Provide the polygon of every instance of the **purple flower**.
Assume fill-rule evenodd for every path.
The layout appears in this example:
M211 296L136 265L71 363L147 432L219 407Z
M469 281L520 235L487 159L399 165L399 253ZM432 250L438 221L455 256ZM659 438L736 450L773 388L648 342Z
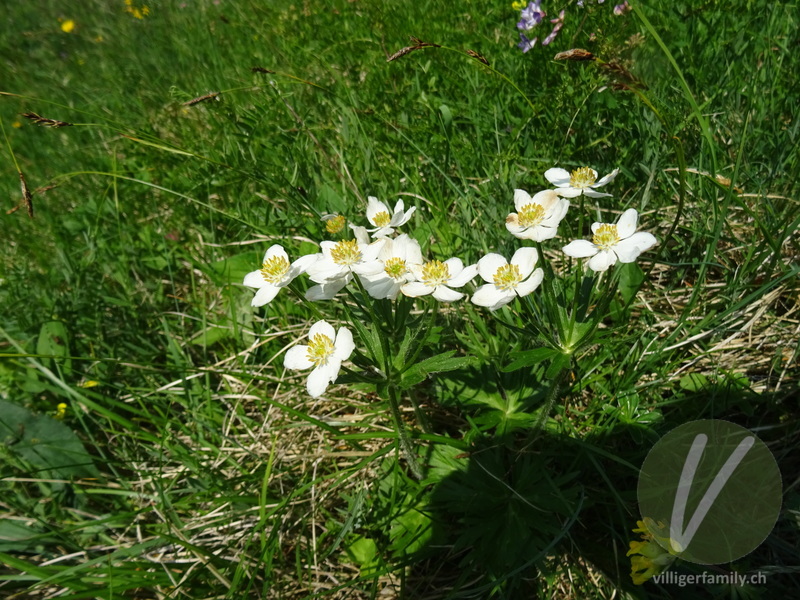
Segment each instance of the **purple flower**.
M546 14L540 7L541 3L541 0L534 0L529 3L527 7L522 10L520 15L521 19L517 25L518 29L525 31L532 29L536 26L541 23Z
M613 13L616 15L622 15L631 10L627 0L626 0L621 4L614 6Z
M531 40L527 38L524 34L520 32L520 40L518 46L524 54L533 48L537 42L538 38L534 38Z
M555 38L558 34L560 30L563 26L564 22L565 11L563 9L557 18L550 21L554 24L554 27L550 34L541 42L543 46L549 45Z

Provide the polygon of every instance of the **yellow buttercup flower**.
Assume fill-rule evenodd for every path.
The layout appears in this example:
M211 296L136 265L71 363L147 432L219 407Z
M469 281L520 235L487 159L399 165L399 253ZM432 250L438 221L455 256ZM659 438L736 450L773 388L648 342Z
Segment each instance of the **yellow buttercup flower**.
M59 403L57 406L56 413L53 417L57 420L61 420L65 417L67 406L67 404L63 403Z
M61 24L61 30L66 33L69 33L73 31L75 27L75 23L73 20L69 19L70 20L64 20Z

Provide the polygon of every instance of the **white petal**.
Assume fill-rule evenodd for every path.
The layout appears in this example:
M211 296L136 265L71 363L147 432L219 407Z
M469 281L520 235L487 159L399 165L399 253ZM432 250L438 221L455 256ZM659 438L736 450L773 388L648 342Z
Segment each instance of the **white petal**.
M637 232L628 238L621 241L614 246L614 251L617 255L621 263L633 263L640 254L657 244L657 240L652 234L645 232Z
M583 193L587 193L590 189L586 189L567 187L559 188L558 192L561 197L568 198L574 198L579 196Z
M463 263L460 258L454 257L443 261L448 266L448 270L451 276L452 277L458 275L462 270L464 268Z
M368 199L368 203L366 211L367 219L372 225L377 226L377 224L374 219L377 214L384 212L388 215L391 214L387 206L375 197L370 196Z
M632 208L625 211L620 217L617 223L617 232L620 238L623 239L630 237L636 230L638 219L638 212Z
M547 227L542 225L538 225L530 229L525 239L529 239L540 242L551 239L557 235L557 227Z
M386 276L374 279L363 278L362 283L371 297L378 299L392 299L396 298L401 286L391 278Z
M331 299L349 282L353 275L348 274L348 276L340 279L327 282L309 288L305 294L305 298L310 301L325 300Z
M513 256L510 263L519 267L520 273L523 278L527 278L532 272L538 259L538 251L534 248L524 247L518 249Z
M438 285L433 292L433 297L441 302L453 302L461 299L464 295L463 293L457 292L444 285Z
M403 213L401 212L396 214L399 215L396 220L393 216L392 225L395 227L401 226L407 223L416 210L416 207L411 207L407 212ZM402 201L399 203L402 204Z
M596 255L600 250L592 243L587 240L574 240L562 248L562 250L565 254L574 258L583 258Z
M262 306L270 302L275 298L281 288L273 285L266 285L258 290L251 302L251 306L256 307Z
M297 259L290 267L289 273L287 275L288 279L293 279L305 272L323 256L321 253L305 255Z
M408 283L401 287L401 292L405 295L411 297L418 297L430 294L434 291L433 287L426 285L421 282L417 281Z
M501 303L507 303L514 299L515 294L502 291L492 284L487 284L478 288L472 296L470 301L476 305L489 308Z
M502 256L491 252L480 259L477 264L478 273L484 281L491 283L494 281L494 277L498 269L508 264L508 261Z
M322 320L315 323L310 329L308 333L308 338L311 339L315 336L321 334L328 338L333 342L336 336L336 332L332 325L325 321Z
M478 272L478 266L474 264L463 268L458 275L452 277L448 280L447 285L453 287L462 287L476 276Z
M362 226L356 226L351 224L350 227L354 234L356 241L360 244L365 244L365 245L370 243L370 237L368 233L366 228Z
M243 285L253 288L260 288L270 284L264 280L260 270L248 273L245 277L243 281Z
M615 253L611 251L600 251L588 261L588 267L597 272L606 271L608 268L616 263L617 257Z
M615 178L619 171L619 169L617 168L610 173L602 178L590 187L595 188L603 186L610 182Z
M315 398L323 394L330 383L334 382L338 374L339 361L333 360L329 360L327 364L319 366L312 371L308 378L306 387L309 395Z
M596 198L611 197L613 194L598 192L589 188L584 188L583 192L587 197Z
M517 210L519 210L526 205L531 204L531 196L525 191L521 189L514 189L514 203Z
M352 332L348 329L344 327L340 327L336 336L335 343L334 356L341 361L347 360L350 356L355 348Z
M523 297L534 291L542 282L544 275L544 271L540 268L535 270L531 276L526 280L520 283L516 288L516 292L519 297Z
M549 212L551 208L561 197L560 192L562 190L545 190L539 192L533 196L532 201L533 203L540 204L545 210L545 212Z
M553 205L550 211L542 221L541 225L552 227L557 227L560 222L564 217L570 205L569 199L560 198L557 203Z
M313 364L308 357L308 345L296 345L289 349L284 356L284 367L293 370L301 370L310 368Z
M550 168L544 174L545 178L551 183L560 187L564 187L569 185L571 177L569 172L562 168Z
M265 254L264 258L264 262L271 258L277 256L282 258L289 262L289 258L288 255L284 249L280 244L275 244L268 249Z

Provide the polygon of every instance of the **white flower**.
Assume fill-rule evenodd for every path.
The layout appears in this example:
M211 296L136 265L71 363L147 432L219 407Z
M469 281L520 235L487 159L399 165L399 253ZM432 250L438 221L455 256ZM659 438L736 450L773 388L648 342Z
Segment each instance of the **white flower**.
M570 205L569 200L560 198L560 190L547 190L539 192L532 197L522 189L514 189L514 202L518 213L510 213L506 219L506 227L511 234L520 239L529 239L539 242L555 237L558 225L565 215Z
M329 384L335 382L343 361L349 358L355 347L352 334L349 330L343 327L336 333L333 327L325 321L319 321L309 329L309 345L297 345L289 349L285 355L284 362L284 367L295 370L307 369L313 367L307 381L307 391L313 397L318 397L324 392Z
M255 307L263 306L273 300L281 288L287 285L317 260L317 255L305 255L290 265L287 254L281 245L275 244L266 251L261 269L247 274L243 280L244 285L258 290L250 304Z
M509 303L517 297L523 297L534 291L541 284L543 277L543 270L539 268L534 270L538 257L537 249L525 247L517 250L513 256L509 265L504 257L498 254L489 253L477 262L478 274L488 283L482 286L473 294L471 301L478 306L488 307L492 312Z
M364 228L355 228L357 240L345 240L338 242L324 241L320 244L321 253L317 255L317 260L307 268L306 272L313 282L320 284L309 289L306 293L306 298L310 300L330 299L352 279L352 274L369 275L379 272L382 266L375 260L385 242L384 238L368 245Z
M628 209L620 217L616 225L611 224L593 223L591 229L594 235L592 241L584 240L574 240L562 249L566 255L576 258L592 257L589 261L588 265L592 270L600 272L605 271L617 262L626 263L634 262L640 254L657 244L657 240L652 234L645 232L636 232L638 214L635 209Z
M405 296L416 297L431 294L438 300L442 302L452 302L460 299L465 295L449 288L454 287L461 287L474 278L477 273L477 265L464 266L461 260L457 258L451 258L443 262L436 260L428 262L423 265L412 266L412 271L417 280L406 284L400 289Z
M368 197L367 214L367 219L374 227L374 229L367 230L372 233L373 238L387 237L393 233L395 228L407 223L416 209L416 207L412 207L407 211L404 212L404 204L402 200L398 200L391 214L386 204L371 196Z
M395 300L403 285L414 280L413 268L422 267L423 259L419 243L405 234L403 234L394 239L387 239L378 256L378 260L381 266L381 271L373 275L365 275L360 278L366 290L373 298Z
M569 198L580 196L582 193L589 197L597 198L611 196L611 194L596 192L595 188L601 187L610 182L615 178L618 173L619 169L615 169L609 174L597 181L598 173L592 169L587 167L583 167L571 172L561 168L552 168L546 171L544 175L547 180L558 188L558 192L561 196Z

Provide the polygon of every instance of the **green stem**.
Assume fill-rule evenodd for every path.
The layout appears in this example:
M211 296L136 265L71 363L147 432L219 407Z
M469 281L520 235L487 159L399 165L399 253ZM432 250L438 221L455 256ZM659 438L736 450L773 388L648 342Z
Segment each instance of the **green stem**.
M388 389L387 398L392 416L398 436L399 445L401 450L405 456L413 476L418 480L423 479L423 474L416 457L410 437L406 428L403 422L399 406L400 398L400 394L397 388L393 384L389 384Z

